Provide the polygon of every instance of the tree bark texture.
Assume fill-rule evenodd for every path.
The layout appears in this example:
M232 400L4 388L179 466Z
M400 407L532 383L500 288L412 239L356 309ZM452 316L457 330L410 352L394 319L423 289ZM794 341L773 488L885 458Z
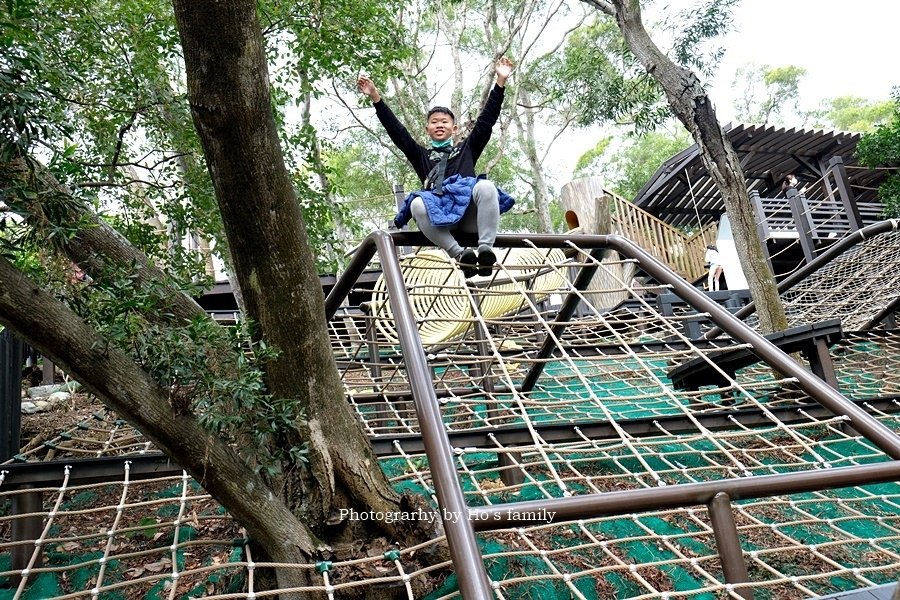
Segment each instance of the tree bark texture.
M659 82L675 115L691 133L700 150L702 160L724 200L725 207L731 221L737 251L742 258L741 264L757 309L761 328L764 334L783 330L787 327L787 320L776 287L776 283L764 254L756 229L756 216L748 196L744 174L737 156L719 123L713 105L694 72L673 62L654 44L642 22L639 0L613 0L609 2L588 2L614 17L629 48L640 61L649 74Z
M344 397L329 341L324 314L324 301L301 213L282 155L270 99L265 53L255 3L250 0L174 0L176 19L183 46L191 112L203 146L234 263L233 277L238 278L249 317L256 322L261 339L281 353L266 366L267 386L278 398L296 398L304 413L296 420L297 438L282 440L287 445L309 444L309 468L284 482L287 499L318 535L325 535L324 524L333 511L350 505L377 510L397 510L398 499L383 474L360 425ZM396 534L399 524L389 528Z

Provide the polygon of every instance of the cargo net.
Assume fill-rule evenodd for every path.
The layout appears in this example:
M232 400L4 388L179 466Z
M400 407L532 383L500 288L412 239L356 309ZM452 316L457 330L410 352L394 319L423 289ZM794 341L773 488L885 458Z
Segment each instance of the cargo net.
M868 238L849 249L782 294L790 326L815 322L840 316L844 330L860 330L880 313L894 304L900 296L900 271L897 267L900 262L900 232L892 231Z
M240 527L187 476L130 482L126 471L117 482L4 492L0 483L0 557L0 593L10 598L273 598L278 591L260 589L258 570L273 565L258 561ZM706 508L689 507L502 530L480 536L480 546L498 598L737 598L741 588L725 584ZM734 503L735 517L755 598L800 598L897 581L900 567L900 488L893 483ZM305 589L325 599L352 593L360 597L388 587L395 587L399 597L422 598L411 591L427 580L433 590L426 598L458 598L450 563L417 569L410 557L431 545L446 543L442 537L412 548L393 548L361 560L285 566L317 573L318 583ZM490 453L464 453L459 462L467 467L466 492L472 504L480 497L497 503L504 496L542 495L533 484L505 488L499 484L496 469L488 467ZM422 456L408 455L384 461L397 486L432 491ZM822 425L831 447L854 464L877 460L879 453L835 426ZM615 489L613 478L588 474L586 453L577 460L563 449L553 455L577 468L583 485ZM23 527L26 520L37 520L37 540L12 541L11 527ZM42 493L42 503L28 513L10 516L10 503L27 504L26 494ZM10 570L10 556L23 553L26 567ZM519 460L524 465L543 463L543 457L528 453ZM672 455L673 464L684 461L690 440L684 440L685 453ZM598 455L591 460L601 467L605 461ZM698 472L679 475L692 479Z
M573 244L565 251L530 248L498 252L499 264L486 275L465 280L457 264L430 250L401 259L405 288L425 345L431 379L455 455L459 480L470 507L500 507L515 502L852 466L888 461L886 456L837 417L823 412L788 379L752 364L732 375L715 366L717 355L747 349L729 339L701 342L684 336L684 317L660 315L650 291L635 284L634 262L607 255L574 314L560 324L554 320L581 267L598 264L585 249ZM739 598L742 587L752 586L758 598L809 597L896 581L900 575L900 490L894 482L735 502L732 506L751 583L735 586L726 583L706 508L697 506L525 526L478 534L486 569L498 598ZM276 594L259 589L258 563L236 524L187 476L136 482L124 471L118 482L24 490L0 487L0 582L15 597L177 597L250 598ZM365 302L344 306L331 322L334 353L347 394L395 489L423 494L437 506L428 461L424 454L387 282L350 293ZM456 577L448 563L420 569L409 558L441 538L413 548L374 549L366 560L289 566L317 573L321 583L309 589L325 599L394 587L412 599L419 583L427 582L432 599L458 597ZM860 401L885 424L896 431L898 338L886 332L846 337L834 355L842 392ZM54 458L147 452L153 450L111 414L100 410L66 435L36 445L23 455L34 462L54 449ZM672 382L673 369L695 360L705 362L718 383L688 390ZM32 538L11 535L30 519L39 533ZM24 551L25 566L11 567L13 551ZM29 508L36 491L42 494L37 506ZM534 386L523 390L531 372Z

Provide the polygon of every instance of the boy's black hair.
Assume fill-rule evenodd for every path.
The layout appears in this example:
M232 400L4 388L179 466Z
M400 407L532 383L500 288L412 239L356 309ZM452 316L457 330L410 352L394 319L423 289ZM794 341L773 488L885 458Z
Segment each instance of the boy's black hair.
M426 121L429 120L432 115L436 113L441 113L449 115L455 124L455 116L453 112L449 108L442 106L433 106L428 112L426 117Z

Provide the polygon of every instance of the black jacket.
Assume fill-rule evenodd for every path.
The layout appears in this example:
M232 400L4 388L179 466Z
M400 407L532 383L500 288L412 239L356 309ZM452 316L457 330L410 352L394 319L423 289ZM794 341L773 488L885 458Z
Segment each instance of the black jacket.
M445 176L449 177L454 174L471 177L476 177L475 165L491 137L493 125L497 122L504 97L504 88L494 85L470 135L453 148L448 159ZM378 118L393 142L404 154L413 167L417 175L424 185L429 174L441 156L431 149L417 143L383 100L374 104Z

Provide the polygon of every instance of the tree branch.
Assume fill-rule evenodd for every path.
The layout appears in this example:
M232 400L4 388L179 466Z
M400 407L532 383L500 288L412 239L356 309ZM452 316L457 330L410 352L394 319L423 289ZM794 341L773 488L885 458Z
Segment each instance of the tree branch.
M73 223L82 222L87 223L64 247L65 254L88 273L96 274L110 262L123 266L135 265L135 285L147 288L163 286L165 291L164 312L172 313L176 318L189 321L198 318L208 318L205 312L195 301L179 290L167 283L167 276L124 237L77 201L67 203L72 207L66 218ZM20 159L0 166L0 189L25 185L37 193L38 197L49 198L61 196L73 198L72 192L57 181L47 169L35 161L35 171L30 170L24 160ZM40 203L30 203L26 208L35 212L41 208Z
M616 17L616 11L611 2L604 0L582 0L582 2L599 10L605 14L612 17Z
M112 159L109 166L110 177L118 165L118 160L121 153L125 133L134 125L138 112L132 112L127 122L122 124L118 130L117 139Z

